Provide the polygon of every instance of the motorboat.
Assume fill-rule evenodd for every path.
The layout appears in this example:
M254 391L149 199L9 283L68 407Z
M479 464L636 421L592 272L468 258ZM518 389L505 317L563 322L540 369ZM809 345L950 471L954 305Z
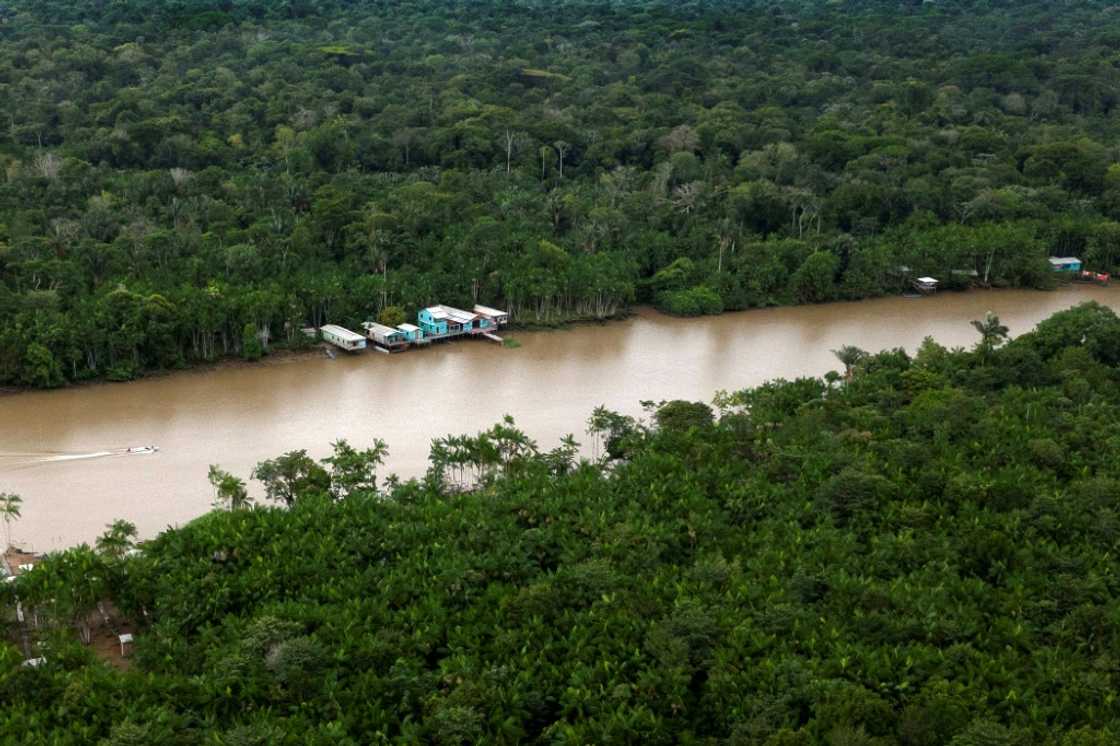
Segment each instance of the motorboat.
M159 451L159 446L150 445L148 446L129 447L126 452L130 454L151 454Z

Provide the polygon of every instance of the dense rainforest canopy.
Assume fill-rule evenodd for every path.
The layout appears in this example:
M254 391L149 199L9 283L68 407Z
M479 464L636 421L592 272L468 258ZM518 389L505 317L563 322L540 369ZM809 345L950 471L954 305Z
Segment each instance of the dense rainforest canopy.
M934 274L947 285L1048 285L1047 254L1077 254L1094 270L1120 266L1120 165L1116 146L1120 13L1113 2L907 0L569 3L512 1L3 0L0 20L0 385L51 386L98 375L117 379L298 341L304 324L350 323L435 302L502 305L525 323L608 316L639 300L681 315L898 292L909 272Z
M321 466L297 452L261 464L255 472L279 507L248 506L240 479L214 468L210 477L226 507L154 539L133 556L116 525L97 545L56 554L0 591L6 622L17 598L45 629L42 666L26 667L15 645L0 645L0 731L28 744L373 744L380 743L725 744L882 746L1107 746L1120 740L1120 611L1116 554L1120 537L1120 317L1091 303L1057 315L1007 345L997 318L976 322L982 338L973 351L948 350L928 339L913 357L898 349L867 356L845 348L846 371L719 395L715 406L681 401L651 405L645 422L598 410L588 422L599 458L577 463L571 439L544 452L506 421L479 435L436 441L428 478L403 484L373 478L381 444L363 452L341 443ZM99 599L109 600L139 626L131 671L119 672L93 657L72 632Z

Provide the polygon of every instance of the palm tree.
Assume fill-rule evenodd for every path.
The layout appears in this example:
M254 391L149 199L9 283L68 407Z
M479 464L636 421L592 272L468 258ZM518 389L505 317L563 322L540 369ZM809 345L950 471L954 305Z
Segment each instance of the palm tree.
M214 465L209 466L208 479L215 489L215 507L225 506L232 511L248 508L252 506L252 499L248 496L245 484L242 480Z
M120 559L130 550L134 547L134 541L137 535L137 530L134 524L125 520L119 519L107 526L107 530L96 541L96 548L102 555L116 559Z
M5 549L10 548L12 544L11 533L11 523L22 516L20 508L23 499L17 495L8 493L0 493L0 517L4 521L6 532L6 540Z
M852 345L845 345L840 348L831 351L836 357L845 367L845 381L851 380L856 365L866 357L868 353L860 348Z
M999 317L993 311L988 311L983 320L974 320L970 322L982 337L978 347L982 352L987 353L997 347L1008 338L1009 328L1001 323Z

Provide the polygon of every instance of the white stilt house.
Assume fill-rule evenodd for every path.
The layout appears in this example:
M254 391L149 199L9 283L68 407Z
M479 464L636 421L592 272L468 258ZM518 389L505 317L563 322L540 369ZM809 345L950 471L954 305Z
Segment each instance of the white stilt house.
M366 337L337 325L329 324L320 327L319 331L323 340L346 351L350 352L364 350L367 342Z
M473 312L478 315L488 319L496 326L503 326L509 323L509 316L508 312L499 310L476 304L473 308Z

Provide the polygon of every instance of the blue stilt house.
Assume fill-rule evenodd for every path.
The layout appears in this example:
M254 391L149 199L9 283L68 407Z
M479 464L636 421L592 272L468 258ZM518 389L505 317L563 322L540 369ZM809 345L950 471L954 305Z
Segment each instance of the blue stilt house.
M1075 257L1050 257L1049 261L1053 270L1060 272L1080 272L1082 268L1082 263L1080 259Z
M406 323L403 323L395 327L403 333L408 342L413 343L421 341L423 337L423 334L420 328L414 325Z
M491 319L483 315L443 305L436 305L421 310L418 315L418 324L423 334L426 338L455 336L465 334L475 334L490 331L497 326Z

